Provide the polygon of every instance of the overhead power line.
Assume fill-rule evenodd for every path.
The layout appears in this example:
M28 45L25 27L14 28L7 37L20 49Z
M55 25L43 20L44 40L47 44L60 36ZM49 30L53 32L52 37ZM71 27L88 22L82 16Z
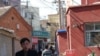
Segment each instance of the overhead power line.
M45 5L45 6L54 10L57 10L55 9L47 4L47 3L43 1L45 0L40 0L41 3Z
M45 0L42 0L48 3L52 3Z

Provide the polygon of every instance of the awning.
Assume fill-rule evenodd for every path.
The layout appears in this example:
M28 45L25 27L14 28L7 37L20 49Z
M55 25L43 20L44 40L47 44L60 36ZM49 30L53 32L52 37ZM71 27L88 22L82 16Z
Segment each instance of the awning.
M56 31L59 33L65 33L66 31L66 29L61 29Z

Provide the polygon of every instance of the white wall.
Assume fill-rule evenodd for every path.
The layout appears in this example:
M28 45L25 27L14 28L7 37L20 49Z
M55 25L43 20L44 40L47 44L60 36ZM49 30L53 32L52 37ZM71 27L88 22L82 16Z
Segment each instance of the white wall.
M26 8L25 6L21 6L21 14L28 23L28 24L32 25L33 29L36 30L40 30L40 19L39 12L39 8L35 7L30 7ZM25 13L27 13L27 17L25 17ZM31 15L33 15L33 19L32 20Z

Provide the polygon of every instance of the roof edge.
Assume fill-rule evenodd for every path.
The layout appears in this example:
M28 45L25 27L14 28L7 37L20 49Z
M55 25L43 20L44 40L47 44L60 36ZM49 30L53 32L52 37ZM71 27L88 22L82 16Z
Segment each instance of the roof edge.
M22 19L21 20L24 24L25 22L24 26L31 31L32 30L32 26L28 24L25 20L15 8L13 7L11 8L14 8L15 12L15 13L19 14L16 16L20 16L18 17ZM26 23L27 26L25 26Z
M3 7L0 7L0 9L4 9L8 8L8 9L5 13L0 16L0 18L4 16L12 7L13 6L7 6Z
M84 5L74 6L70 6L67 10L66 15L68 13L69 9L77 8L86 7L96 6L100 5L100 3L96 3L98 4L94 4Z

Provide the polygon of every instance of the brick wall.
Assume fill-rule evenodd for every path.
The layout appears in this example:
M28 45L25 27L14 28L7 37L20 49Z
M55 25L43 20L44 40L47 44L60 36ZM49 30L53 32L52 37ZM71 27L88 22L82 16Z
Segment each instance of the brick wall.
M5 28L11 29L15 31L15 33L18 37L30 37L31 36L30 30L26 26L20 19L24 19L18 16L18 13L16 13L14 9L12 9L6 13L6 14L0 18L0 27L5 27ZM17 24L19 24L19 29L17 29ZM18 19L18 18L20 18Z
M93 4L95 2L100 2L100 0L82 0L81 4L82 3L84 5L86 5L86 3L89 4Z
M68 48L68 44L67 39L68 39L66 33L60 33L57 35L58 47L60 56L61 55L63 55Z
M100 17L99 19L100 13L99 14L100 11L100 5L99 4L97 5L86 6L74 7L68 11L67 18L67 24L68 22L67 27L70 27L70 31L67 32L70 33L68 32L72 33L68 35L72 36L71 37L71 41L72 49L74 49L78 55L76 56L86 56L92 52L93 50L96 54L96 56L99 56L100 55L99 52L100 54L100 49L97 48L99 47L95 47L85 46L85 31L84 24L88 22L92 22L90 23L96 22L100 22Z

